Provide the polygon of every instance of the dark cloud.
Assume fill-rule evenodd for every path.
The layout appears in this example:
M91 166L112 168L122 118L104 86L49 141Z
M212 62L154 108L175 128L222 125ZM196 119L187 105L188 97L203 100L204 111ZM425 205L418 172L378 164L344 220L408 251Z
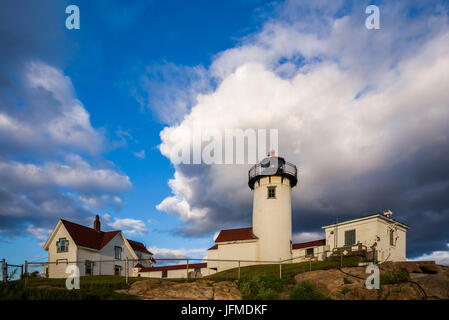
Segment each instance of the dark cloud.
M122 202L118 195L132 185L127 176L116 172L112 164L106 165L99 155L103 146L103 132L91 126L89 114L77 97L71 81L62 71L75 52L77 45L70 37L65 25L67 1L18 1L5 1L0 4L0 152L0 238L4 240L12 236L23 236L26 231L47 236L45 229L52 227L60 217L83 223L88 221L97 205L118 207ZM90 163L102 163L103 165L95 167Z
M172 149L176 149L183 134L197 126L204 128L279 128L279 149L282 155L298 166L300 182L292 193L293 233L313 233L321 231L321 226L333 223L337 217L342 221L391 209L395 218L411 226L408 236L408 257L414 257L437 250L447 250L449 215L449 168L449 114L447 76L449 65L449 27L446 5L442 3L423 6L419 1L389 3L381 6L381 30L373 32L364 28L364 2L358 2L347 7L341 2L311 4L299 1L286 3L279 8L279 16L265 25L262 31L243 40L241 45L218 54L211 67L212 73L223 79L214 92L207 95L187 113L180 125L166 128L161 133L163 154L170 159ZM175 178L169 183L174 194L159 205L158 209L180 216L186 225L176 232L190 236L209 234L224 228L247 226L251 223L252 194L247 186L248 166L198 165L176 165Z

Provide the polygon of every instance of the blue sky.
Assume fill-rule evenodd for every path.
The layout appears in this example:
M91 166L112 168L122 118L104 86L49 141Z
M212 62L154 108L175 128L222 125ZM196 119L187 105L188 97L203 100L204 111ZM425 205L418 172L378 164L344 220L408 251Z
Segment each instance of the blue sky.
M40 244L59 217L90 225L95 213L102 215L104 229L124 228L131 239L142 241L160 256L201 256L212 243L214 233L223 228L249 226L251 221L251 193L245 182L248 166L177 166L158 146L173 149L169 136L201 119L218 128L276 128L280 130L280 152L299 167L303 179L293 195L293 229L296 240L312 240L321 236L320 226L333 222L335 217L350 218L391 208L396 217L416 228L409 238L409 257L436 254L447 258L447 224L449 220L449 205L445 199L449 177L445 168L447 137L447 102L444 89L430 85L441 81L445 75L424 70L441 69L447 56L447 2L398 1L393 4L385 1L319 1L313 4L303 1L105 1L17 1L3 3L0 15L1 44L0 65L0 174L4 182L0 195L0 246L2 255L13 263L46 258ZM376 3L381 8L381 29L374 31L364 28L365 6ZM81 25L80 30L67 30L65 8L70 3L80 7ZM417 87L422 91L420 105L404 105L404 101L418 101L413 94ZM429 81L429 87L418 87L416 73ZM258 108L266 113L258 119L250 119ZM424 125L418 125L412 115L421 113ZM287 125L279 114L291 114ZM216 176L233 177L218 183ZM324 161L331 153L335 161ZM240 91L248 85L247 94ZM424 215L427 223L419 223Z

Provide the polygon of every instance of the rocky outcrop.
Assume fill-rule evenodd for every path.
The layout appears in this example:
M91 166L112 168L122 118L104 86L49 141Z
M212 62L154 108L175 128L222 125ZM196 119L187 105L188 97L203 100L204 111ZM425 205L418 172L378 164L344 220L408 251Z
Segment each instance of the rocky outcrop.
M370 290L365 287L365 280L368 276L365 272L365 267L358 267L315 271L299 274L295 276L295 281L308 281L314 284L320 291L331 299L346 300L376 300L380 299L395 300L447 299L449 299L449 267L436 265L431 262L404 262L390 263L391 262L380 265L381 274L386 272L395 271L407 271L410 275L410 281L391 284L383 284L379 290Z
M134 295L143 299L160 300L241 300L241 294L237 287L236 283L228 281L216 282L208 280L200 280L189 282L177 282L155 279L148 279L146 280L138 281L132 284L129 289L116 291L133 295Z

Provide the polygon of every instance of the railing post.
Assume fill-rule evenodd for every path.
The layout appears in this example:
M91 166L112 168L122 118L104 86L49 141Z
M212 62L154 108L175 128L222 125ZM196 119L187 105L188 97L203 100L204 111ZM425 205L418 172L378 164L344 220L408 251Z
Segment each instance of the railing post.
M280 274L278 275L280 275L280 279L282 279L282 261L280 257L279 262L279 270Z
M128 257L126 257L126 261L125 266L126 267L125 274L126 285L128 285L129 269L129 264Z
M8 272L4 269L6 269L6 262L4 258L2 260L2 278L3 282L6 282L7 280L6 273Z
M28 262L29 261L25 260L25 267L24 276L25 280L24 283L25 288L27 287L28 271Z
M238 278L240 281L241 272L240 265L241 267L240 261L239 259L238 264Z
M189 278L189 259L186 259L186 279L188 282Z

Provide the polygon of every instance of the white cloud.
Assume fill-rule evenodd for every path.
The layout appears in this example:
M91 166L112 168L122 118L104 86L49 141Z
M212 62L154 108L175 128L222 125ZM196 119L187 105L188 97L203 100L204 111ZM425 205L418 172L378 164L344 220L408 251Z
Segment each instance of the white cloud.
M34 236L38 241L39 239L39 245L42 246L44 245L50 235L52 231L51 229L39 228L32 225L29 225L26 230L27 230L27 232Z
M67 158L67 164L63 164L54 162L49 162L42 165L30 164L13 161L6 162L0 161L0 176L6 179L19 181L24 185L35 187L50 186L75 189L79 191L98 190L113 192L125 191L131 187L131 183L128 176L121 175L114 171L109 169L94 169L85 161L78 156L71 156Z
M121 230L127 235L131 236L138 235L142 235L148 232L147 231L147 230L144 222L140 220L136 219L128 218L119 219L121 218L114 218L114 222L108 222L107 225L115 229Z
M58 69L42 63L33 62L28 64L25 70L26 81L25 86L28 91L24 96L31 95L28 108L22 109L15 109L9 114L0 111L0 145L15 152L25 152L31 150L38 152L52 151L56 152L61 148L68 148L93 154L99 153L103 146L103 136L101 132L93 128L90 122L90 116L82 104L76 97L71 80Z
M301 233L296 233L292 235L292 242L295 243L301 243L310 241L319 240L323 239L325 237L324 233L320 232L299 232Z
M197 259L203 257L207 254L207 249L203 248L193 249L187 249L183 248L175 249L166 248L150 247L149 249L154 255L155 259L168 259L173 258L177 259L190 258L195 258ZM181 262L185 264L185 261ZM193 263L195 262L190 262Z
M436 264L449 266L449 250L445 251L435 251L428 254L423 254L423 255L413 259L410 259L410 261L435 261ZM446 245L449 247L449 244Z
M390 10L384 10L383 23L391 23L399 27L370 33L356 14L336 19L330 16L307 17L307 24L298 19L291 23L273 20L266 24L261 32L246 39L238 46L218 54L209 71L221 80L214 91L196 96L196 102L179 123L164 128L161 132L160 152L169 159L180 146L191 147L186 132L192 132L194 127L220 129L272 128L279 130L279 154L298 166L300 180L292 195L294 232L304 233L334 221L337 215L360 216L374 210L393 208L400 217L408 217L413 228L422 206L433 205L433 199L445 194L448 176L443 169L448 149L449 97L447 74L449 67L449 28L446 15L433 15L431 25L414 19L412 28L407 28L407 19L402 19L399 4L391 4ZM250 225L252 194L245 182L249 166L201 165L174 165L176 171L169 185L173 194L162 201L156 209L180 216L185 225L184 232L191 234L205 234L225 228ZM446 231L441 228L431 231L429 225L419 222L423 233L443 236ZM443 210L438 209L439 227L448 219ZM411 37L420 27L419 38Z
M144 159L146 158L145 151L146 150L142 150L138 152L133 152L134 156L138 158Z
M1 94L0 100L7 102L0 112L0 179L2 183L0 190L0 237L5 233L18 235L25 225L32 224L34 228L52 225L61 217L81 222L91 215L93 210L108 205L122 207L123 201L118 194L128 191L132 185L128 176L119 173L112 163L102 159L101 152L105 146L104 130L94 128L90 121L90 115L84 106L78 99L70 78L59 69L44 63L21 61L22 69L12 76L17 78L17 85L7 95Z

